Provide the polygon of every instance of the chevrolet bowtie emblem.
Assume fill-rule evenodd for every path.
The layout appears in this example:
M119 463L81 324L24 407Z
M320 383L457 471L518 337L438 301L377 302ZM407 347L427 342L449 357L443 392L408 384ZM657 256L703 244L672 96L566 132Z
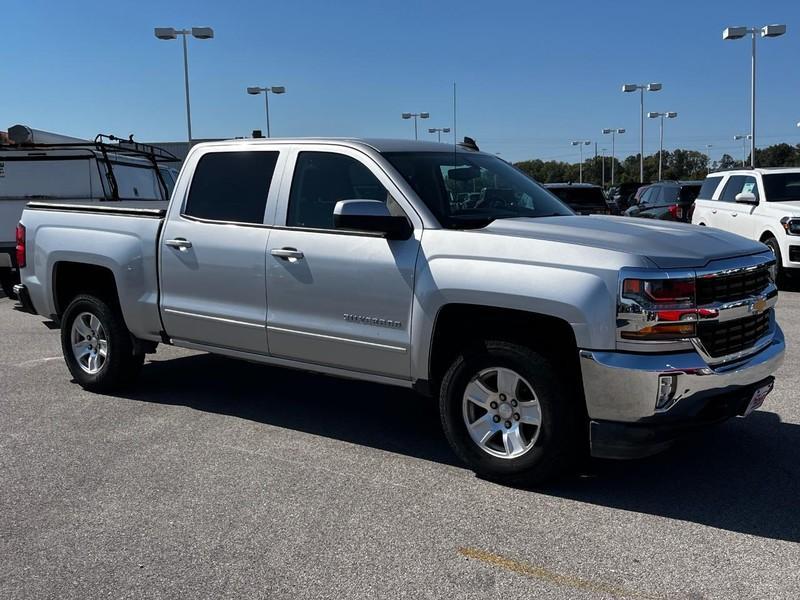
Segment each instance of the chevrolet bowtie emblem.
M761 314L766 310L767 306L767 301L763 298L759 298L751 304L750 311L755 314Z

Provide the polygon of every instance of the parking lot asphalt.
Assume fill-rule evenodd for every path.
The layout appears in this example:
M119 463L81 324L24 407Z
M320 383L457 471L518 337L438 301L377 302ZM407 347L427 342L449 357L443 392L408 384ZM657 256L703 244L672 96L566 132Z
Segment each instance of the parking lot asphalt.
M443 437L434 403L402 390L255 365L167 347L150 358L136 387L118 396L94 395L73 384L60 355L58 332L43 325L43 319L15 311L11 300L0 299L0 598L592 598L796 598L800 596L800 409L798 399L800 292L786 292L777 311L788 341L788 352L774 391L761 409L746 419L735 419L684 442L664 455L636 462L593 462L585 471L538 490L512 489L478 479L455 459Z

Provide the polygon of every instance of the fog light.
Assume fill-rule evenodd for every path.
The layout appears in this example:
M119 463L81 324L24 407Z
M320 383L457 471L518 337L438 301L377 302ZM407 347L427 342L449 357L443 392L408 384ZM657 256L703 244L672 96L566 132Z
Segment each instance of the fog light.
M659 377L657 398L655 406L657 410L662 410L671 406L674 401L674 399L677 383L677 376L673 375L661 375Z

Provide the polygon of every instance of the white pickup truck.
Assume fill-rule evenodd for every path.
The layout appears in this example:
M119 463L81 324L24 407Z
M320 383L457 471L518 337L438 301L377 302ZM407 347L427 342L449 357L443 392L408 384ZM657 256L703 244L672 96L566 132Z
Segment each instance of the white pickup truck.
M784 338L773 314L778 292L769 274L774 257L762 244L714 229L661 221L605 216L577 216L549 192L509 164L472 146L386 140L275 139L198 144L186 159L167 210L35 202L25 210L17 235L23 283L16 288L24 308L60 322L64 357L74 379L87 389L106 393L132 381L147 354L163 343L264 363L412 388L438 398L444 431L456 453L482 476L517 483L542 481L589 448L595 456L625 459L665 449L680 432L750 412L764 401L784 354Z
M800 168L760 168L727 171L708 175L694 204L692 223L726 230L766 244L774 253L776 260L773 276L780 283L788 273L800 268Z

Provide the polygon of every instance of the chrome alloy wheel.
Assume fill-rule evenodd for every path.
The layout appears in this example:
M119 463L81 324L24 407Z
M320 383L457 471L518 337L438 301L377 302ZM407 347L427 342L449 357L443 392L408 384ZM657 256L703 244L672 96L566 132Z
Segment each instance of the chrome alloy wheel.
M108 356L108 342L106 333L100 321L94 314L87 312L82 312L75 318L72 325L70 338L73 355L82 370L90 375L94 375L100 372L105 364Z
M464 420L471 439L485 452L495 457L510 459L517 458L527 453L535 444L540 432L542 418L540 404L530 383L512 369L499 367L494 367L483 370L470 380L464 392L462 407Z

